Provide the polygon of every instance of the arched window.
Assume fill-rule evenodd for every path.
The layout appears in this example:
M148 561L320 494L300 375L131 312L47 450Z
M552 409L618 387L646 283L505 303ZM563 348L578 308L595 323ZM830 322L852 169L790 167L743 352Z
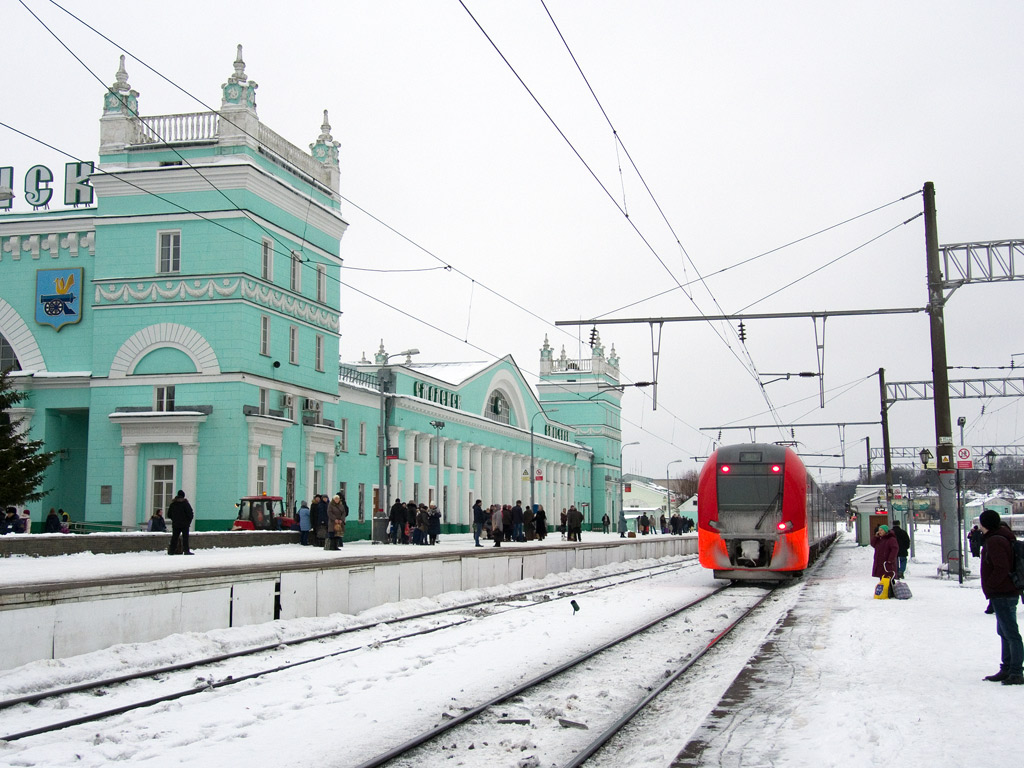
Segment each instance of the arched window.
M21 365L12 347L2 335L0 335L0 370L6 370L10 368L14 370L21 370Z
M497 422L510 425L511 409L508 401L502 393L496 391L490 395L487 402L486 417Z

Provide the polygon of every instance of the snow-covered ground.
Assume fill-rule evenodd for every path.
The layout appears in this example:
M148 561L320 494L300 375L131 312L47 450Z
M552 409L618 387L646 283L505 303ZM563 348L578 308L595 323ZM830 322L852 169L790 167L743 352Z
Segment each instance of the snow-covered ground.
M939 530L920 529L907 580L915 592L912 601L874 601L870 550L843 538L825 563L799 586L782 591L793 606L785 622L767 631L765 652L726 695L729 711L697 724L671 713L646 726L604 766L667 766L691 737L704 743L684 765L763 766L1019 766L1024 760L1017 731L1024 708L1024 689L985 682L981 678L998 668L999 643L993 618L987 615L976 574L964 584L936 578ZM377 645L287 672L47 736L0 744L0 766L105 766L122 760L147 765L352 766L437 723L443 713L484 701L510 683L533 676L542 662L556 663L707 591L714 581L701 569L690 569L581 597L578 614L563 599L393 644ZM0 696L5 697L67 681L125 671L142 663L171 662L193 653L211 653L365 620L416 612L507 587L378 607L365 616L302 620L173 637L152 643L118 647L63 661L38 662L0 673ZM192 566L192 561L245 563L246 552L222 550L184 559L151 554L8 559L0 562L0 578L8 584ZM514 741L492 745L488 764L500 768L534 757L537 767L557 764L547 758L567 732L546 725L554 716L572 717L575 700L609 696L619 682L597 665L589 681L549 694L551 700ZM660 642L647 649L652 670L668 669L681 653L673 643ZM336 556L291 546L259 549L259 559ZM29 719L28 708L0 710L0 733L16 732ZM480 765L463 746L419 765ZM442 547L465 548L472 542L448 536ZM281 660L298 653L298 648L281 648ZM354 555L361 547L347 545L342 557ZM361 555L383 550L366 544Z

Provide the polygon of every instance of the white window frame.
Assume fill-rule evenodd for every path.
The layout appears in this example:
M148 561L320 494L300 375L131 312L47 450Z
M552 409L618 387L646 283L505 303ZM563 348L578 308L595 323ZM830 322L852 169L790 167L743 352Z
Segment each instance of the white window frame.
M290 278L290 287L293 292L301 292L301 283L302 257L300 253L296 251L291 251Z
M299 365L299 327L291 324L289 327L289 362L294 365Z
M260 354L264 356L270 356L270 317L267 315L260 315Z
M168 412L174 410L175 396L175 385L154 386L154 411L161 412Z
M178 482L178 464L176 460L164 458L165 459L151 459L146 461L146 508L148 512L141 522L145 524L157 508L154 490L155 478L155 469L159 466L171 466L172 476L169 482L169 486L164 506L160 507L163 511L166 519L167 509L170 502L175 496L175 489Z
M324 372L324 336L321 334L316 334L315 351L315 367L318 372Z
M269 389L265 388L259 388L259 411L260 415L267 415L269 412Z
M266 494L268 463L266 459L258 459L256 467L256 484L255 495L259 496Z
M340 434L339 442L341 452L348 452L348 418L341 418L338 423L338 427Z
M326 264L317 264L316 269L316 300L321 303L326 303L327 298L326 281Z
M261 277L266 281L273 282L273 267L274 245L272 240L265 238L262 241L261 256Z
M181 247L181 230L159 230L157 235L156 272L160 274L176 274L180 272ZM165 270L163 257L165 238L168 242L169 254L167 267Z
M316 494L323 494L322 486L323 469L314 467L313 473L311 495Z
M367 426L366 422L360 422L359 431L359 454L366 455L367 430Z

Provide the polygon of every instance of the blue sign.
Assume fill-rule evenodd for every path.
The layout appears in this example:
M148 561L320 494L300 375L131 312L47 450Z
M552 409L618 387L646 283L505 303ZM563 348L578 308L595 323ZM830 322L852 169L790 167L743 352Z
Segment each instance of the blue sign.
M81 319L81 305L80 300L83 287L82 282L83 268L70 268L66 269L37 269L35 317L37 323L53 326L58 332L64 325L78 323Z

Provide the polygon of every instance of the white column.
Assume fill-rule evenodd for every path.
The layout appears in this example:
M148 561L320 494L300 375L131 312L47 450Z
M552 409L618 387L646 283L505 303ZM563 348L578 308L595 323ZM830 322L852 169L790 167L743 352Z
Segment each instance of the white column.
M403 441L401 437L404 432L401 428L394 426L388 426L389 445L394 448L399 448L399 459L386 461L386 484L391 498L386 500L384 506L385 512L388 512L395 499L404 499L399 479L401 466L407 453L408 446L402 447Z
M503 464L504 496L507 500L507 504L513 504L518 497L516 486L520 484L520 479L515 473L514 455L509 452L505 452L503 456Z
M413 499L415 484L416 446L417 432L408 429L405 433L405 467L403 489L401 498L407 502Z
M458 490L458 461L459 441L452 439L445 442L445 452L447 453L449 442L451 449L451 460L446 483L448 490L447 494L448 505L444 512L444 521L457 524L461 518L461 506Z
M481 447L481 451L479 477L479 481L477 489L477 496L482 499L485 505L489 505L493 503L493 471L492 467L493 457L493 449L485 447Z
M182 455L181 489L197 511L201 507L196 495L197 487L197 475L199 443L181 443ZM195 524L195 515L191 525L194 530Z
M270 495L276 496L280 496L281 452L281 445L272 445L272 452L271 469L272 477L271 486L272 490ZM328 488L333 488L329 478L328 484ZM333 469L333 464L328 465Z
M504 500L502 497L502 454L500 450L496 449L492 449L491 465L492 467L492 484L491 482L493 504L503 504Z
M138 467L139 445L135 444L123 445L124 454L122 492L122 526L133 530L139 523L137 512L138 476Z
M474 494L479 495L479 471L476 476L475 491L473 481L474 477L472 468L474 455L479 451L479 447L466 443L462 445L463 450L462 489L461 495L462 503L460 523L464 525L473 525L471 514Z
M249 441L248 446L247 481L245 492L247 494L256 493L256 488L257 468L260 446L258 442Z
M319 489L313 489L313 483L316 452L313 448L308 438L306 444L305 484L306 489L302 498L312 501L311 500L314 493L320 493Z

